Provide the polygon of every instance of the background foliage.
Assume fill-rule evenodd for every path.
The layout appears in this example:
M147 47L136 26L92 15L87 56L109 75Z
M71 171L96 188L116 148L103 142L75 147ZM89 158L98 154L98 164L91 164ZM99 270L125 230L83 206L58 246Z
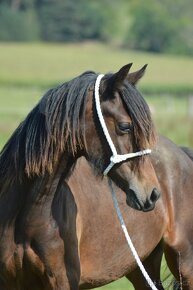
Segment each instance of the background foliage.
M0 41L30 41L39 40L61 42L74 42L88 40L104 41L113 44L135 49L148 51L177 53L193 55L193 27L192 23L193 15L193 1L191 0L122 0L105 0L101 1L93 0L11 0L0 0Z

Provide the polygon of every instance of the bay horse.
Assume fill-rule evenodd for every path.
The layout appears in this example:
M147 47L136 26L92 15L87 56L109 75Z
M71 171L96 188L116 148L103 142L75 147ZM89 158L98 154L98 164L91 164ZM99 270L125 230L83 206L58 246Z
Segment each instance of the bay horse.
M117 196L122 213L130 235L141 259L144 260L144 264L147 271L158 289L164 289L160 277L161 259L164 251L169 268L180 285L180 289L193 289L192 271L193 263L193 238L192 234L193 222L192 212L193 204L193 151L187 148L180 148L167 139L160 136L156 147L151 156L153 166L157 174L162 194L160 198L157 202L154 210L147 213L135 210L126 206L124 193L119 189L117 189ZM80 159L73 173L62 190L54 203L53 213L57 211L60 217L65 207L63 202L60 214L56 204L66 197L67 191L71 198L68 211L73 207L76 218L71 225L76 233L77 255L78 265L80 273L80 280L79 285L80 289L86 289L101 286L125 276L133 283L135 289L150 289L137 266L135 261L128 247L123 234L114 208L110 191L107 182L95 176L85 159Z
M65 206L63 200L56 202L58 195L64 187L64 182L71 174L76 161L79 157L84 156L94 168L98 175L102 175L109 162L111 155L111 149L104 135L96 109L96 105L94 101L94 85L98 75L93 72L87 72L74 79L48 91L12 135L0 154L0 290L23 289L27 290L36 289L78 289L80 274L80 266L78 262L78 248L77 239L74 239L75 230L70 227L76 217ZM98 91L101 110L109 133L119 156L128 156L127 152L148 152L144 149L154 147L156 136L149 109L143 98L134 85L143 76L146 66L134 73L129 73L131 63L120 69L117 73L103 76ZM126 162L121 162L113 167L107 175L127 194L127 204L136 209L144 211L152 210L159 196L159 183L149 156L142 156ZM66 185L65 191L70 191ZM69 251L69 244L73 250Z

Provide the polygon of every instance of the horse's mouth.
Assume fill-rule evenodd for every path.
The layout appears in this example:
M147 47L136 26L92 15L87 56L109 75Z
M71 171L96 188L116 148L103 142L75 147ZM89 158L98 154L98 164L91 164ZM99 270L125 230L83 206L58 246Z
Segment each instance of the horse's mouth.
M140 201L137 197L135 193L131 190L129 190L126 194L126 201L127 205L131 207L136 210L145 212L152 211L155 207L155 203L150 203L146 201L144 204L141 200Z
M126 194L126 202L128 206L132 207L132 208L137 210L142 211L143 209L142 203L138 200L136 196L132 190L129 190Z

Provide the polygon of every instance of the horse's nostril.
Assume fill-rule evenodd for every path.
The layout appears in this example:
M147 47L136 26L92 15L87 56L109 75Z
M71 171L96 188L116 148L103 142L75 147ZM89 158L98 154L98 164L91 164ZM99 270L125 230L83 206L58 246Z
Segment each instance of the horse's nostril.
M153 203L155 203L158 199L160 196L160 192L155 188L154 188L150 197L150 201Z

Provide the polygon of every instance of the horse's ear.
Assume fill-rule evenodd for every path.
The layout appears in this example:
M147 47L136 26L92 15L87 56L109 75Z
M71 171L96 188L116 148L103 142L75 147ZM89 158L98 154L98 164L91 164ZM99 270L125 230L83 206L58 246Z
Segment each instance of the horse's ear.
M111 86L112 89L116 89L120 87L123 83L126 78L128 77L128 73L132 65L132 63L130 63L124 66L116 73L112 75L110 80Z
M147 64L145 64L141 69L135 72L129 74L127 78L127 80L128 80L130 84L134 85L141 79L144 74L146 70Z

